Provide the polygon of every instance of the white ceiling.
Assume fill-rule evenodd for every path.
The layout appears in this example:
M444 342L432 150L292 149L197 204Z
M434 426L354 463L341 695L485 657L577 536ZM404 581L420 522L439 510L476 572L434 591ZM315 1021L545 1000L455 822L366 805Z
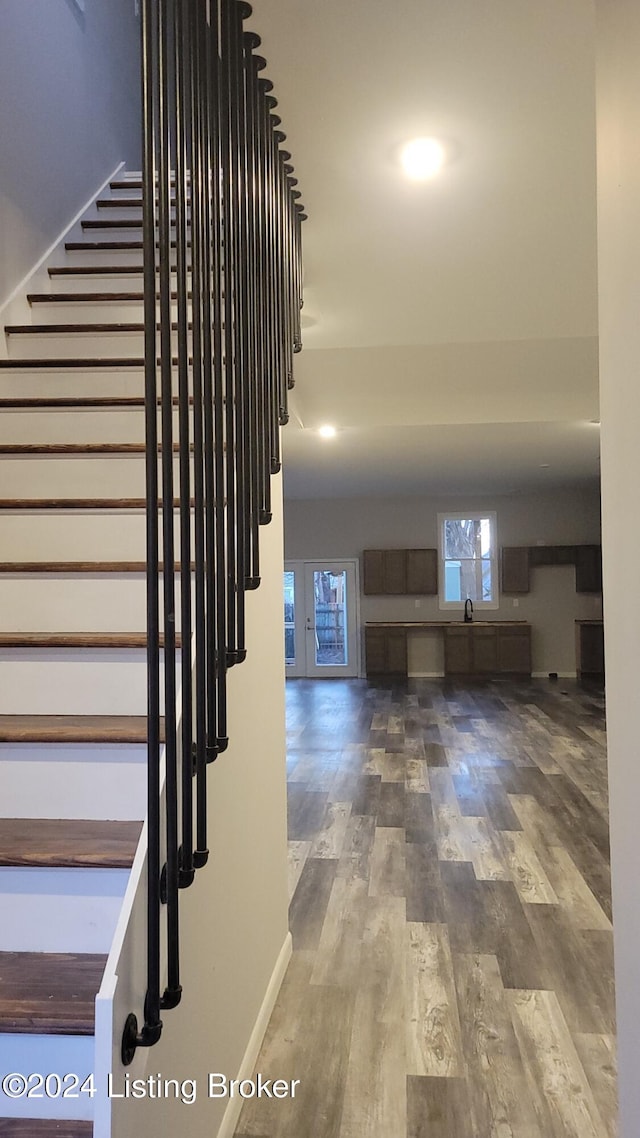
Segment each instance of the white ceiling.
M597 339L595 224L594 9L592 0L361 0L254 0L253 26L260 34L309 219L304 226L305 297L303 353L297 358L292 423L284 432L285 494L295 497L515 491L597 479ZM397 160L402 143L422 134L440 138L450 157L438 179L419 184L407 182ZM314 429L323 422L333 422L340 430L333 442L319 440Z

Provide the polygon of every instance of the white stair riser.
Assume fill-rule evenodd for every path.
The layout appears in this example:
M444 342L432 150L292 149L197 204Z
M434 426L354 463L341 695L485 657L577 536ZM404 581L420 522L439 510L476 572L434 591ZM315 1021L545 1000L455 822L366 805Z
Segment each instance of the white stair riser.
M58 456L35 455L23 456L0 456L0 496L18 500L33 498L145 498L145 455L79 455ZM179 496L179 457L173 456L173 477L174 497ZM191 459L190 492L193 496L193 463ZM158 469L160 478L160 458L158 458Z
M60 301L32 304L28 321L33 324L64 323L79 324L83 323L118 322L141 322L145 319L143 301L115 301L87 302ZM174 302L171 307L171 320L177 322L177 306ZM157 316L159 321L159 310Z
M146 584L143 576L137 576L133 579L107 577L79 578L53 576L33 579L27 576L8 578L3 577L0 592L0 629L4 631L42 632L142 632L146 626ZM176 592L176 629L181 629L178 586Z
M67 250L63 264L70 267L77 266L98 266L102 265L115 266L125 265L130 266L142 267L142 249L129 250L115 249L104 249L84 248ZM87 242L91 239L86 237L77 239Z
M0 1033L0 1072L19 1072L26 1076L32 1073L48 1074L57 1073L62 1078L69 1072L76 1074L81 1084L94 1070L94 1036L34 1035L28 1034ZM2 1100L2 1115L11 1118L51 1118L92 1120L93 1116L93 1099L84 1093L74 1097L45 1097L41 1090L42 1097L11 1099L4 1094Z
M88 332L69 334L33 333L11 335L8 339L8 354L10 359L52 359L115 358L126 359L142 357L144 349L143 333L139 332L113 332L102 336Z
M61 397L81 398L88 397L144 397L144 373L142 368L110 368L90 370L82 367L66 368L48 367L40 369L24 368L15 369L9 368L0 370L0 398L38 398ZM177 378L174 378L174 393L177 394Z
M0 906L4 915L0 931L0 951L20 952L83 953L105 953L109 951L129 875L129 869L0 867Z
M147 666L145 649L46 649L17 648L0 650L0 714L39 715L145 715L147 708Z
M136 820L143 818L146 812L146 744L2 743L0 747L0 817Z
M135 273L129 272L119 274L102 272L99 265L91 275L83 272L47 275L40 283L38 288L34 288L30 291L43 293L96 292L140 292L143 288L143 274L142 269ZM74 268L65 264L65 267Z
M35 409L2 409L0 416L0 443L91 443L95 442L134 443L143 443L145 438L145 414L143 408L117 409L107 408L92 410L79 408L69 409ZM179 420L177 407L173 414L174 438L178 440ZM158 432L160 428L161 417L158 413Z
M3 539L1 558L12 561L38 561L45 558L49 561L125 561L145 562L145 531L146 521L144 511L128 511L95 510L91 512L79 511L6 512L0 516ZM174 521L175 553L179 553L179 521L177 513ZM2 596L4 586L0 590L0 604Z
M133 219L138 223L134 226L115 227L103 225L106 220L111 221L123 220L122 216L113 215L111 210L107 211L103 210L84 220L99 221L101 224L99 228L81 228L77 239L92 242L105 240L110 241L139 241L143 239L143 229L139 214L133 215ZM174 234L172 229L172 239Z

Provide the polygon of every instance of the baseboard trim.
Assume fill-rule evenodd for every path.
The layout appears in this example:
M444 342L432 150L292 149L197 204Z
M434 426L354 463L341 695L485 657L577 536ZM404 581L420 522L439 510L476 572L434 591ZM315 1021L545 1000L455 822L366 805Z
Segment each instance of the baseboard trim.
M408 673L408 678L418 678L437 679L444 678L444 673L440 671L435 672L416 671Z
M33 276L40 270L98 197L108 186L109 184L126 165L123 160L97 189L83 205L65 228L55 239L38 261L4 301L0 306L0 316L26 289Z
M558 679L576 679L577 674L576 671L556 672L556 674ZM550 674L548 671L540 672L532 672L532 678L537 678L548 679Z
M253 1072L258 1054L285 974L292 954L292 936L288 931L278 957L236 1078L240 1080L250 1078ZM216 1138L233 1138L243 1103L241 1098L229 1099L218 1133Z

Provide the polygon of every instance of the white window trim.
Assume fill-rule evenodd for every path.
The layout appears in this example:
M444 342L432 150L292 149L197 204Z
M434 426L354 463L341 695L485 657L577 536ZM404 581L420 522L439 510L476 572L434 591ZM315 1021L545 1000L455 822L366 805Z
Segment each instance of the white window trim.
M499 606L499 586L497 553L498 549L497 515L495 511L489 510L443 511L437 515L438 533L438 554L439 606L440 610L463 612L464 608L464 601L446 601L444 594L445 584L444 561L444 523L446 519L471 519L490 518L494 540L493 542L491 562L492 572L492 580L494 587L494 601L473 601L474 612L485 610L497 610Z

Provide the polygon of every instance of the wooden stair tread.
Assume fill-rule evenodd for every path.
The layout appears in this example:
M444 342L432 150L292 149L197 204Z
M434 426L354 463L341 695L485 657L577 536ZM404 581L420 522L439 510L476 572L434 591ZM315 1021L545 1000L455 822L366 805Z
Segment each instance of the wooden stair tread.
M85 561L53 562L39 561L37 562L0 562L0 574L27 573L66 573L70 574L85 573L89 574L114 573L146 573L146 561ZM176 562L175 572L180 572L181 566ZM163 572L163 565L160 563L160 572ZM195 563L190 566L195 571Z
M66 265L64 266L51 266L48 270L48 274L51 278L69 276L114 275L143 275L143 269L142 265L127 265L71 266Z
M141 229L143 224L142 214L139 219L135 219L125 218L126 219L110 218L86 219L81 222L81 227L83 230L106 229L115 229L130 228Z
M65 249L70 252L91 251L143 251L143 240L133 240L71 241L65 243ZM170 241L170 249L176 249L176 241ZM187 248L190 248L190 242L187 242Z
M36 293L27 294L28 304L83 303L123 302L136 301L143 302L144 292L107 291L105 292Z
M0 511L17 510L29 511L34 510L91 510L102 509L125 510L146 510L146 500L142 498L82 498L78 499L64 498L39 498L37 499L0 499ZM173 503L173 509L179 509L180 501L176 498ZM162 507L162 501L158 501L158 510ZM191 500L190 507L194 506L195 501Z
M0 1138L91 1138L93 1131L93 1123L89 1121L60 1119L10 1118L0 1118Z
M146 455L146 447L144 443L137 443L96 442L92 443L0 443L0 456L37 455ZM180 445L176 442L173 446L173 453L180 453ZM162 447L158 444L158 452L162 453ZM193 451L194 447L192 443L189 450Z
M96 358L71 357L67 358L0 359L0 370L67 370L76 369L98 370L118 368L139 369L144 370L144 359L140 357Z
M144 333L144 323L140 322L108 322L104 323L33 324L19 325L5 325L5 332L6 336L36 334L49 334L64 335L80 333L95 335L112 332L127 333Z
M36 396L34 397L18 397L0 398L0 408L23 409L58 408L62 409L85 408L119 408L130 409L144 408L145 401L143 396L123 397L111 396L89 397L77 397L73 396L61 397ZM173 405L178 406L179 401L177 396L173 398ZM190 404L195 401L190 396ZM158 399L158 406L162 401Z
M43 647L58 648L96 648L113 649L146 648L147 642L146 633L122 633L66 632L48 633L0 632L0 649L13 648L39 648ZM181 647L181 637L176 635L176 646ZM164 636L160 636L160 644L164 647Z
M78 1120L55 1119L13 1118L0 1118L0 1138L91 1138L93 1131L93 1122Z
M52 293L28 294L27 299L30 305L39 304L51 304L60 303L67 304L87 303L98 304L107 302L134 302L143 303L145 294L141 291L133 292L120 291L94 292L78 292L67 293ZM172 301L177 301L177 292L171 292ZM187 297L191 299L191 292ZM156 300L160 295L156 294Z
M125 869L131 867L142 827L142 821L117 821L26 818L0 818L0 867L112 868Z
M32 743L47 742L70 743L147 743L147 716L93 716L71 715L0 715L0 743Z
M99 989L107 958L101 954L64 954L20 952L0 952L0 1032L32 1034L93 1035L95 1019L95 997Z

